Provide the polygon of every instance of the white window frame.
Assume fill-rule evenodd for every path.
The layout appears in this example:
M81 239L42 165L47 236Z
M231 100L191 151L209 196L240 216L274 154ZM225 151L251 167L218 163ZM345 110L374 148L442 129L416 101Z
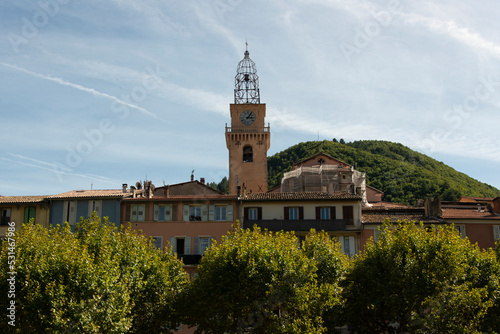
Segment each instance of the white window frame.
M208 248L210 247L211 243L211 238L208 236L201 236L203 237L199 237L199 243L200 251L200 255L203 255Z
M189 221L201 221L202 219L202 206L200 205L189 205ZM197 214L199 210L199 215L197 215ZM194 215L192 214L193 212L194 209ZM199 218L199 219L196 218L200 217Z
M215 205L215 221L227 221L227 206L225 205Z

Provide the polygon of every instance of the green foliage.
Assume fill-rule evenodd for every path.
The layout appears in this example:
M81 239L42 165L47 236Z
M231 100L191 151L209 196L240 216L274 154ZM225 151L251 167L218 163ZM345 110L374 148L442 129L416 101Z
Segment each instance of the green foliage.
M333 244L326 240L323 235L314 235L305 242L304 249L298 248L298 239L291 233L280 232L275 234L255 228L254 231L238 229L224 237L220 245L212 246L203 258L198 270L198 275L184 296L185 323L198 326L197 333L250 333L321 333L326 330L322 325L322 313L333 308L339 297L337 281L343 274L343 260L338 249L332 251ZM320 292L322 287L329 287L327 292Z
M342 138L339 144L335 141L310 142L300 143L274 155L268 158L268 182L270 188L279 185L284 172L291 170L293 164L321 152L332 156L352 165L358 170L367 173L367 184L383 191L385 201L414 204L417 199L432 196L440 195L443 200L457 200L461 196L494 197L499 196L500 190L481 182L477 181L462 173L458 172L452 168L425 155L414 151L400 144L384 141L358 141L342 144Z
M443 226L427 229L405 221L397 226L384 225L385 233L381 234L377 243L368 243L365 251L354 260L344 282L345 319L352 328L364 333L378 333L382 332L395 333L405 332L420 333L480 333L483 326L489 327L488 316L499 318L492 307L498 297L499 287L498 280L500 269L492 252L481 252L476 245L471 245L467 239L462 239L453 226Z
M209 186L225 194L229 194L229 182L228 178L224 176L220 182L219 183L211 182L207 184Z
M181 263L171 256L157 251L146 238L129 228L118 232L115 226L105 219L102 224L97 216L93 215L91 219L80 222L73 233L68 225L46 229L38 225L25 225L18 232L16 248L16 328L19 333L122 333L165 332L177 320L173 317L172 301L187 282ZM7 254L7 243L3 242L1 250L0 292L6 296ZM4 311L7 306L7 300L2 297L0 304Z

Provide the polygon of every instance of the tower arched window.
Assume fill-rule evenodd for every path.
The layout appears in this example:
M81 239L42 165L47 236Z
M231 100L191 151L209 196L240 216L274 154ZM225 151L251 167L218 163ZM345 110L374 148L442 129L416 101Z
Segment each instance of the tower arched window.
M243 149L243 162L253 162L253 150L251 146L245 146Z

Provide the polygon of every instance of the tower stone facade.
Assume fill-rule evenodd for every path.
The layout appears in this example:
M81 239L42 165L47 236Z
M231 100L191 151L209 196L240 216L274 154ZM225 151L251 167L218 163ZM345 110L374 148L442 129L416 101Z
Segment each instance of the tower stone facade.
M267 152L270 146L270 127L265 125L266 105L260 102L259 83L255 63L250 59L248 50L246 50L243 59L239 62L235 79L234 104L230 104L231 127L226 126L226 144L229 151L229 194L267 192Z

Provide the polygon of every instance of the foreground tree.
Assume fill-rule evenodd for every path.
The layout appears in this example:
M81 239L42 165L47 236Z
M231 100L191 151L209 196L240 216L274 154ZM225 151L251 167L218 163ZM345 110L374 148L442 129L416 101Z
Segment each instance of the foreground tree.
M187 325L197 325L196 333L273 333L321 333L326 330L322 325L322 302L328 302L328 309L333 308L334 301L327 301L325 297L335 296L337 290L333 288L327 293L321 293L317 278L317 266L298 245L298 239L291 233L280 232L275 234L255 228L254 231L238 229L224 237L221 244L210 248L203 258L198 270L198 275L183 298ZM322 245L314 248L312 238L306 248L310 256L329 258L329 254ZM331 268L325 263L324 273L331 272L339 277L342 269ZM330 281L325 278L321 281L326 284Z
M384 225L384 231L377 242L367 244L366 250L354 260L344 282L345 317L347 322L353 330L365 333L378 333L382 332L395 333L407 332L418 333L480 333L498 296L498 264L493 254L489 252L481 252L477 246L473 245L466 239L462 239L452 225L426 229L421 225L404 222L396 226Z
M18 232L15 251L16 259L15 269L16 289L15 295L16 307L16 330L23 333L121 333L166 332L175 325L172 308L173 300L187 282L181 263L167 253L158 252L145 237L128 228L118 232L115 226L105 219L102 225L98 217L93 217L79 223L73 233L68 225L46 229L36 225L26 225ZM1 249L0 291L4 297L7 293L6 276L8 271L7 262L8 245L4 242ZM0 307L5 310L9 301L5 298L1 298Z
M332 240L327 233L323 232L318 233L314 230L312 230L306 237L302 245L302 250L308 258L316 266L317 284L319 296L316 313L322 316L323 325L328 333L336 333L335 327L343 325L341 314L341 290L338 282L344 280L348 261L348 257L343 254L341 250L340 245L335 239Z

